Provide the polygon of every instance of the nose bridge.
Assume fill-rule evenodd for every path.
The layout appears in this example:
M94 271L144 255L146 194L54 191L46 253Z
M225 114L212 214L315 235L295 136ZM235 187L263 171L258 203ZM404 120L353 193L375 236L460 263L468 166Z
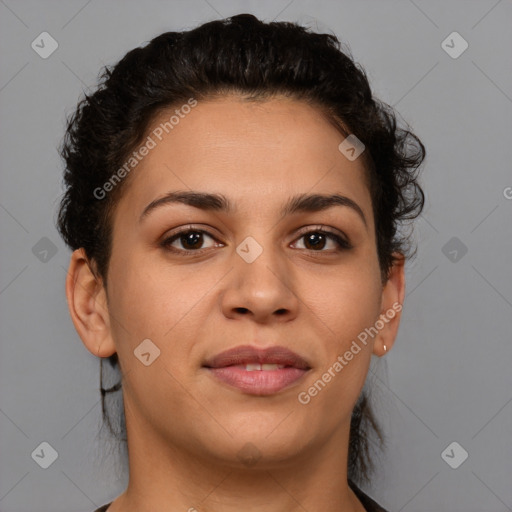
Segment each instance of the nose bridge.
M287 265L286 261L286 255L282 253L281 248L276 246L270 233L260 230L257 234L248 236L241 241L236 248L236 261L235 265L239 273L240 281L245 281L247 284L258 285L262 288L269 288L275 291L287 281L286 270Z
M225 296L225 302L226 314L243 311L252 313L255 317L265 317L274 313L281 315L285 313L292 315L296 313L298 299L293 292L292 274L287 256L274 242L271 234L268 230L260 229L256 234L247 236L238 244L233 255L234 259L234 271L232 275L233 281L228 292Z

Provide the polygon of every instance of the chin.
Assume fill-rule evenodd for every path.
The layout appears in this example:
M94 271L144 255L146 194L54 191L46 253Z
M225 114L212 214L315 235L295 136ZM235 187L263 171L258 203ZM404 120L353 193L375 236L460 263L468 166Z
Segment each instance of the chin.
M207 444L211 447L215 446L216 450L214 457L231 467L242 468L269 469L286 466L302 455L309 445L304 430L296 427L292 429L284 427L281 431L277 422L271 427L267 424L260 428L256 424L252 429L250 428L234 433L232 438L224 437L222 441L216 440Z

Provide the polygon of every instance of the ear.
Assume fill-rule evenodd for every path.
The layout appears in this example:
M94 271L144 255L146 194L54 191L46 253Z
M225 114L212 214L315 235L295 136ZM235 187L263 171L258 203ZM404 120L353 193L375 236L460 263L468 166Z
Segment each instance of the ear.
M75 328L87 349L93 354L99 357L108 357L116 352L115 346L111 334L106 291L100 278L96 277L90 267L89 262L83 249L77 249L72 254L66 281L66 295L71 318Z
M405 257L400 253L394 252L396 260L390 270L387 282L383 285L381 305L381 312L379 319L385 325L379 331L374 343L373 350L374 355L382 356L390 350L393 345L398 332L405 293Z

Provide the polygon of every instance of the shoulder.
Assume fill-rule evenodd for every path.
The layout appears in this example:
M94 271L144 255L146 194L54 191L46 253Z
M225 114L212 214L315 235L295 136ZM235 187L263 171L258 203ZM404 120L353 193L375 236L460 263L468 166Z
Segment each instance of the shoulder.
M364 506L367 512L387 512L387 511L355 485L351 480L347 480L350 487Z

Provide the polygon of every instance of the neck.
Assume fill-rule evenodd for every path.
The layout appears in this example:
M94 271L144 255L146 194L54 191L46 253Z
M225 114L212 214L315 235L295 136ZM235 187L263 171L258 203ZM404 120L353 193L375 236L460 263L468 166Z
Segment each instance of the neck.
M364 508L348 485L347 480L348 428L335 435L326 443L309 447L285 461L272 460L264 455L255 462L243 463L235 457L230 462L201 450L193 453L185 447L171 446L156 435L148 436L147 430L138 432L137 426L127 423L130 475L128 487L109 507L108 512L141 512L157 510L164 512L186 511L191 512L235 512L243 511L290 512L309 510L321 510L325 512L364 512ZM134 439L144 441L137 444Z

